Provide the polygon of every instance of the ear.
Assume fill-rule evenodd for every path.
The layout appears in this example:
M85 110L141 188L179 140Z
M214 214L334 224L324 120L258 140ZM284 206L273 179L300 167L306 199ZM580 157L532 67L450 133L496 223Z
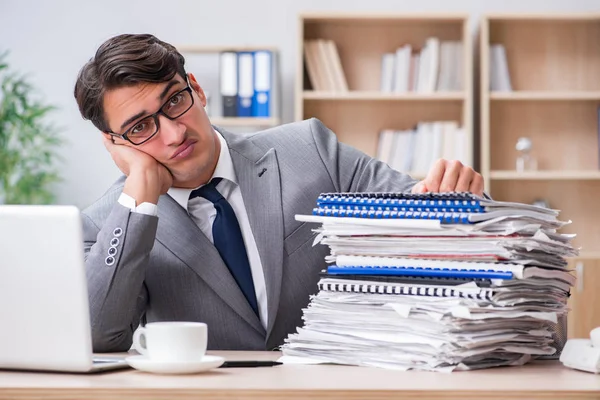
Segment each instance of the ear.
M204 92L192 73L188 73L189 83L192 88L197 94L200 99L201 103L203 107L206 107L207 100Z

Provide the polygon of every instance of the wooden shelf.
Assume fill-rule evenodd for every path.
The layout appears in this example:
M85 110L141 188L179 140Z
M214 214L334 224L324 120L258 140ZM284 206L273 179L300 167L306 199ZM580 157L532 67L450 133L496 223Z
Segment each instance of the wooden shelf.
M461 101L466 98L466 94L462 92L444 92L422 93L385 93L377 91L360 91L338 92L310 91L303 91L302 96L303 100L331 100L350 101L354 100L363 101L446 101Z
M234 127L269 127L276 126L280 124L280 118L269 118L247 117L209 117L211 123L215 125L227 127L227 126Z
M513 100L518 101L567 101L588 100L595 101L600 100L600 91L515 91L511 92L491 92L489 95L490 100L507 101Z
M219 53L226 51L244 52L245 51L251 52L252 51L267 50L275 53L278 52L278 49L272 46L235 46L237 45L227 46L223 45L217 46L207 46L185 45L176 46L177 50L182 53L194 53L198 54Z
M556 22L567 21L565 22L574 21L584 21L588 20L593 21L600 19L600 13L589 12L573 13L532 13L521 12L517 13L489 13L485 15L485 18L490 20L511 22L516 21L525 21Z
M593 327L600 325L600 308L589 305L597 304L600 291L600 230L596 222L600 214L596 205L600 192L598 109L600 98L600 48L595 38L600 37L600 13L556 14L496 14L483 16L480 28L481 152L481 171L486 180L485 185L493 199L531 204L537 201L546 201L551 208L560 210L559 219L573 222L560 229L559 233L576 234L572 244L582 250L579 256L569 259L569 267L580 266L578 284L570 291L568 324L570 337L586 334ZM490 47L497 44L504 46L512 92L490 92ZM513 170L518 156L515 146L520 137L528 137L532 143L532 154L537 161L539 170L520 173Z
M298 121L314 117L319 119L337 135L339 141L350 145L376 158L381 131L398 131L414 129L421 122L432 122L449 121L456 122L464 134L464 146L460 154L471 165L474 146L473 142L472 37L468 13L380 13L312 12L299 15L298 33L294 117ZM463 86L455 86L456 92L440 92L420 93L414 92L396 93L380 92L382 55L396 52L398 48L409 44L413 52L421 52L429 38L437 38L440 43L447 42L461 43L462 54L454 78ZM305 41L321 40L334 42L349 91L343 92L314 91L305 68ZM395 153L386 159L399 161Z
M301 19L306 23L315 22L325 22L330 23L339 22L357 24L367 24L375 22L379 23L389 21L394 23L401 22L424 22L428 23L435 22L456 22L460 23L469 18L469 15L464 13L392 13L388 12L382 13L370 13L358 14L351 12L306 12L301 14Z
M508 170L492 170L490 173L490 178L494 180L600 180L600 171L580 171L574 170L570 171L566 170L546 171L532 171L520 172Z

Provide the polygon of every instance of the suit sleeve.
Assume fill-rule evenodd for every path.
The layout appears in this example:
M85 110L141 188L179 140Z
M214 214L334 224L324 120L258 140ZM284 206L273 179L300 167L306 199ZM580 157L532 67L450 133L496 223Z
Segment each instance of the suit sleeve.
M131 212L128 208L116 203L107 218L102 222L101 227L85 211L82 216L86 270L89 296L93 347L95 352L127 351L131 345L133 332L137 326L144 311L148 296L144 284L146 265L153 246L157 228L158 217Z
M310 125L314 141L320 156L334 183L338 192L366 192L370 191L379 192L391 191L402 192L409 192L418 181L407 175L394 170L387 165L350 146L339 142L333 132L317 119L310 119Z

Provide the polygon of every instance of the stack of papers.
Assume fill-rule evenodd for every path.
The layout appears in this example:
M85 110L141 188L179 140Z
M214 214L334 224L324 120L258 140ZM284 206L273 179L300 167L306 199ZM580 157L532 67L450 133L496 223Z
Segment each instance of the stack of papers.
M559 211L518 203L498 202L463 193L431 194L418 195L395 193L335 193L320 195L312 215L297 215L298 220L318 223L315 244L329 245L328 268L322 271L318 292L303 313L304 325L285 340L282 361L288 363L337 363L399 369L447 371L523 364L535 357L552 355L559 350L553 336L559 318L567 312L566 303L574 278L566 268L566 258L579 254L570 243L574 236L557 233L557 229L568 223L557 220Z

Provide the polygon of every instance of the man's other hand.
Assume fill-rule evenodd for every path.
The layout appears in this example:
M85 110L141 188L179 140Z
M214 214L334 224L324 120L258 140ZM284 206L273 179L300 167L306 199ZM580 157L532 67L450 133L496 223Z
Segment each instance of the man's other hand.
M463 165L460 161L439 159L434 164L428 173L425 179L417 183L410 192L415 193L438 192L470 192L474 194L482 196L484 188L483 177L469 166Z

